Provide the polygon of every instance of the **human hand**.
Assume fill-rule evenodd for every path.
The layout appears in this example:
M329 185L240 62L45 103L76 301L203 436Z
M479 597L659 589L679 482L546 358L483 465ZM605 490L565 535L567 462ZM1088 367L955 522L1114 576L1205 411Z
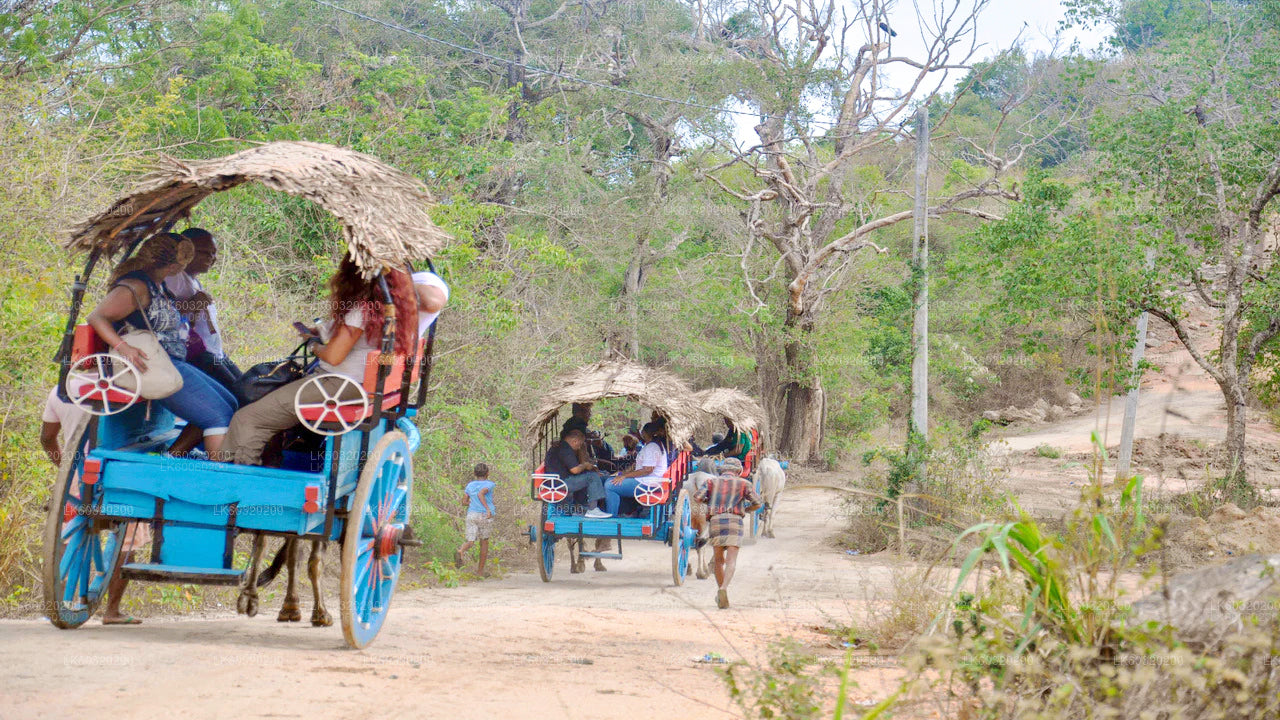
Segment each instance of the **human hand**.
M622 475L619 475L610 480L611 485L621 485L624 479L625 479Z
M488 519L492 519L495 515L491 512L486 512L485 514L485 518Z
M212 297L202 290L194 293L186 302L190 308L196 311L203 311L214 302Z
M128 344L128 343L122 340L114 348L117 354L135 366L139 372L147 372L147 367L145 361L148 357L145 352Z

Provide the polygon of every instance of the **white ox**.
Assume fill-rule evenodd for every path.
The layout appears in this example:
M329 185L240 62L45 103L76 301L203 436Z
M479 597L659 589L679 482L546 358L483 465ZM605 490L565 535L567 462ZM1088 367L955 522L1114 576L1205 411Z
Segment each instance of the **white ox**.
M766 457L760 461L756 469L756 474L759 481L759 493L764 504L760 512L760 522L762 526L762 535L769 538L775 537L773 530L773 519L776 508L786 482L786 476L779 462L771 457Z

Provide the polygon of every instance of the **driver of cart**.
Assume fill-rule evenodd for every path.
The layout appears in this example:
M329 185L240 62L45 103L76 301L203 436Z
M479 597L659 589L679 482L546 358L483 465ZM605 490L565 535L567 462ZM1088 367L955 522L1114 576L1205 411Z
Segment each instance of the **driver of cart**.
M604 438L603 434L597 430L588 430L586 434L587 440L587 449L593 463L597 466L599 470L607 474L616 472L626 467L619 464L615 457L613 448Z
M233 393L233 386L242 374L240 368L225 354L221 334L218 328L217 309L212 298L206 291L198 277L210 270L217 259L217 244L212 234L205 229L192 227L183 231L182 236L191 241L194 249L194 257L185 270L164 279L165 288L178 300L178 306L190 328L186 360Z
M702 455L712 455L723 454L726 458L733 457L744 463L751 448L751 437L748 432L737 430L731 418L725 417L726 433L721 441L714 444L703 451Z
M374 279L365 279L350 255L344 257L330 281L330 319L318 330L308 330L305 336L313 343L311 352L320 361L317 372L345 377L358 385L362 384L368 355L379 352L384 321L379 283ZM239 464L261 465L263 450L274 435L299 424L294 408L294 401L307 378L303 378L271 392L259 400L240 409L231 420L222 459ZM411 277L402 271L389 271L385 274L397 317L415 317L417 312L418 300ZM408 322L395 325L394 353L410 356L416 346L417 326ZM358 393L338 376L321 380L328 393L340 393L339 400L358 398ZM300 401L306 403L323 402L319 389L309 388Z
M583 516L588 518L606 518L610 516L601 512L597 506L599 501L605 498L604 477L592 461L581 459L586 445L585 433L581 429L573 428L563 432L560 441L551 445L544 459L546 473L558 475L572 494L585 489L587 510Z
M170 455L186 454L203 439L205 448L211 454L220 450L231 418L239 405L232 393L186 360L187 333L174 298L162 284L165 278L183 271L194 257L194 247L188 239L174 233L161 233L143 242L133 257L117 266L109 279L107 295L88 316L87 321L101 339L121 356L145 373L150 358L141 350L125 342L121 335L131 329L152 331L184 381L180 390L158 402L174 414L187 421L187 426L169 449Z
M419 271L412 274L413 282L418 304L418 336L419 340L426 337L429 328L439 315L448 301L450 293L450 288L440 276L431 271Z
M660 484L668 466L666 450L655 438L660 425L651 421L641 429L641 438L644 443L639 452L633 469L618 474L606 484L606 512L611 516L617 514L623 499L633 497L638 486Z
M571 403L571 415L562 426L561 435L571 430L579 430L586 436L586 441L578 456L581 461L593 463L597 469L607 473L615 470L612 448L604 441L601 432L588 429L592 415L592 403Z

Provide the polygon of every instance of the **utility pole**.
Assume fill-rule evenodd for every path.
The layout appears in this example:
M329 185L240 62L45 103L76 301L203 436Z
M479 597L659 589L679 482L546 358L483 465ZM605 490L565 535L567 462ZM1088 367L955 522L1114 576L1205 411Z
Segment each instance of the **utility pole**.
M1134 385L1128 392L1126 397L1119 452L1116 469L1116 480L1124 480L1129 478L1141 378L1136 375L1144 356L1149 313L1141 312L1136 323L1136 339L1131 355L1131 369L1134 379ZM1146 270L1154 269L1155 252L1154 248L1147 248L1145 258Z
M927 102L918 109L916 135L914 224L912 258L912 273L914 293L912 383L912 409L908 437L908 451L911 452L915 442L928 441L928 370L929 366L928 339L928 231L927 219L928 199L928 171L929 131L928 108ZM919 457L917 477L921 483L926 479L925 457Z

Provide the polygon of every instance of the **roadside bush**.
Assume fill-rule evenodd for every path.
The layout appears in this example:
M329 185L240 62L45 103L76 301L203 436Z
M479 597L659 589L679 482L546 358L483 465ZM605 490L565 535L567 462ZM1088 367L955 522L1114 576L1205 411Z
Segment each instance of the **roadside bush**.
M873 468L863 489L872 495L850 495L846 511L851 518L845 537L853 547L863 552L875 552L886 549L897 542L898 522L896 498L905 493L903 523L909 552L937 556L947 549L956 533L978 520L1008 516L1013 509L1003 484L1004 469L993 464L981 441L982 425L976 425L964 434L939 432L940 439L916 446L927 462L925 481L920 482L916 463L909 453L894 449L879 448L863 455L863 463Z
M1017 719L1105 717L1121 719L1275 717L1280 707L1275 687L1280 646L1280 624L1275 613L1247 620L1241 629L1205 646L1194 647L1178 639L1178 629L1159 622L1132 623L1122 579L1143 557L1159 550L1164 533L1164 520L1150 522L1143 512L1141 479L1135 477L1116 500L1109 499L1095 483L1086 488L1081 503L1062 534L1048 534L1029 517L1003 524L985 523L964 533L981 539L962 565L957 591L973 576L983 558L992 556L1001 576L958 595L946 624L918 644L907 662L912 693L934 698L944 715Z

